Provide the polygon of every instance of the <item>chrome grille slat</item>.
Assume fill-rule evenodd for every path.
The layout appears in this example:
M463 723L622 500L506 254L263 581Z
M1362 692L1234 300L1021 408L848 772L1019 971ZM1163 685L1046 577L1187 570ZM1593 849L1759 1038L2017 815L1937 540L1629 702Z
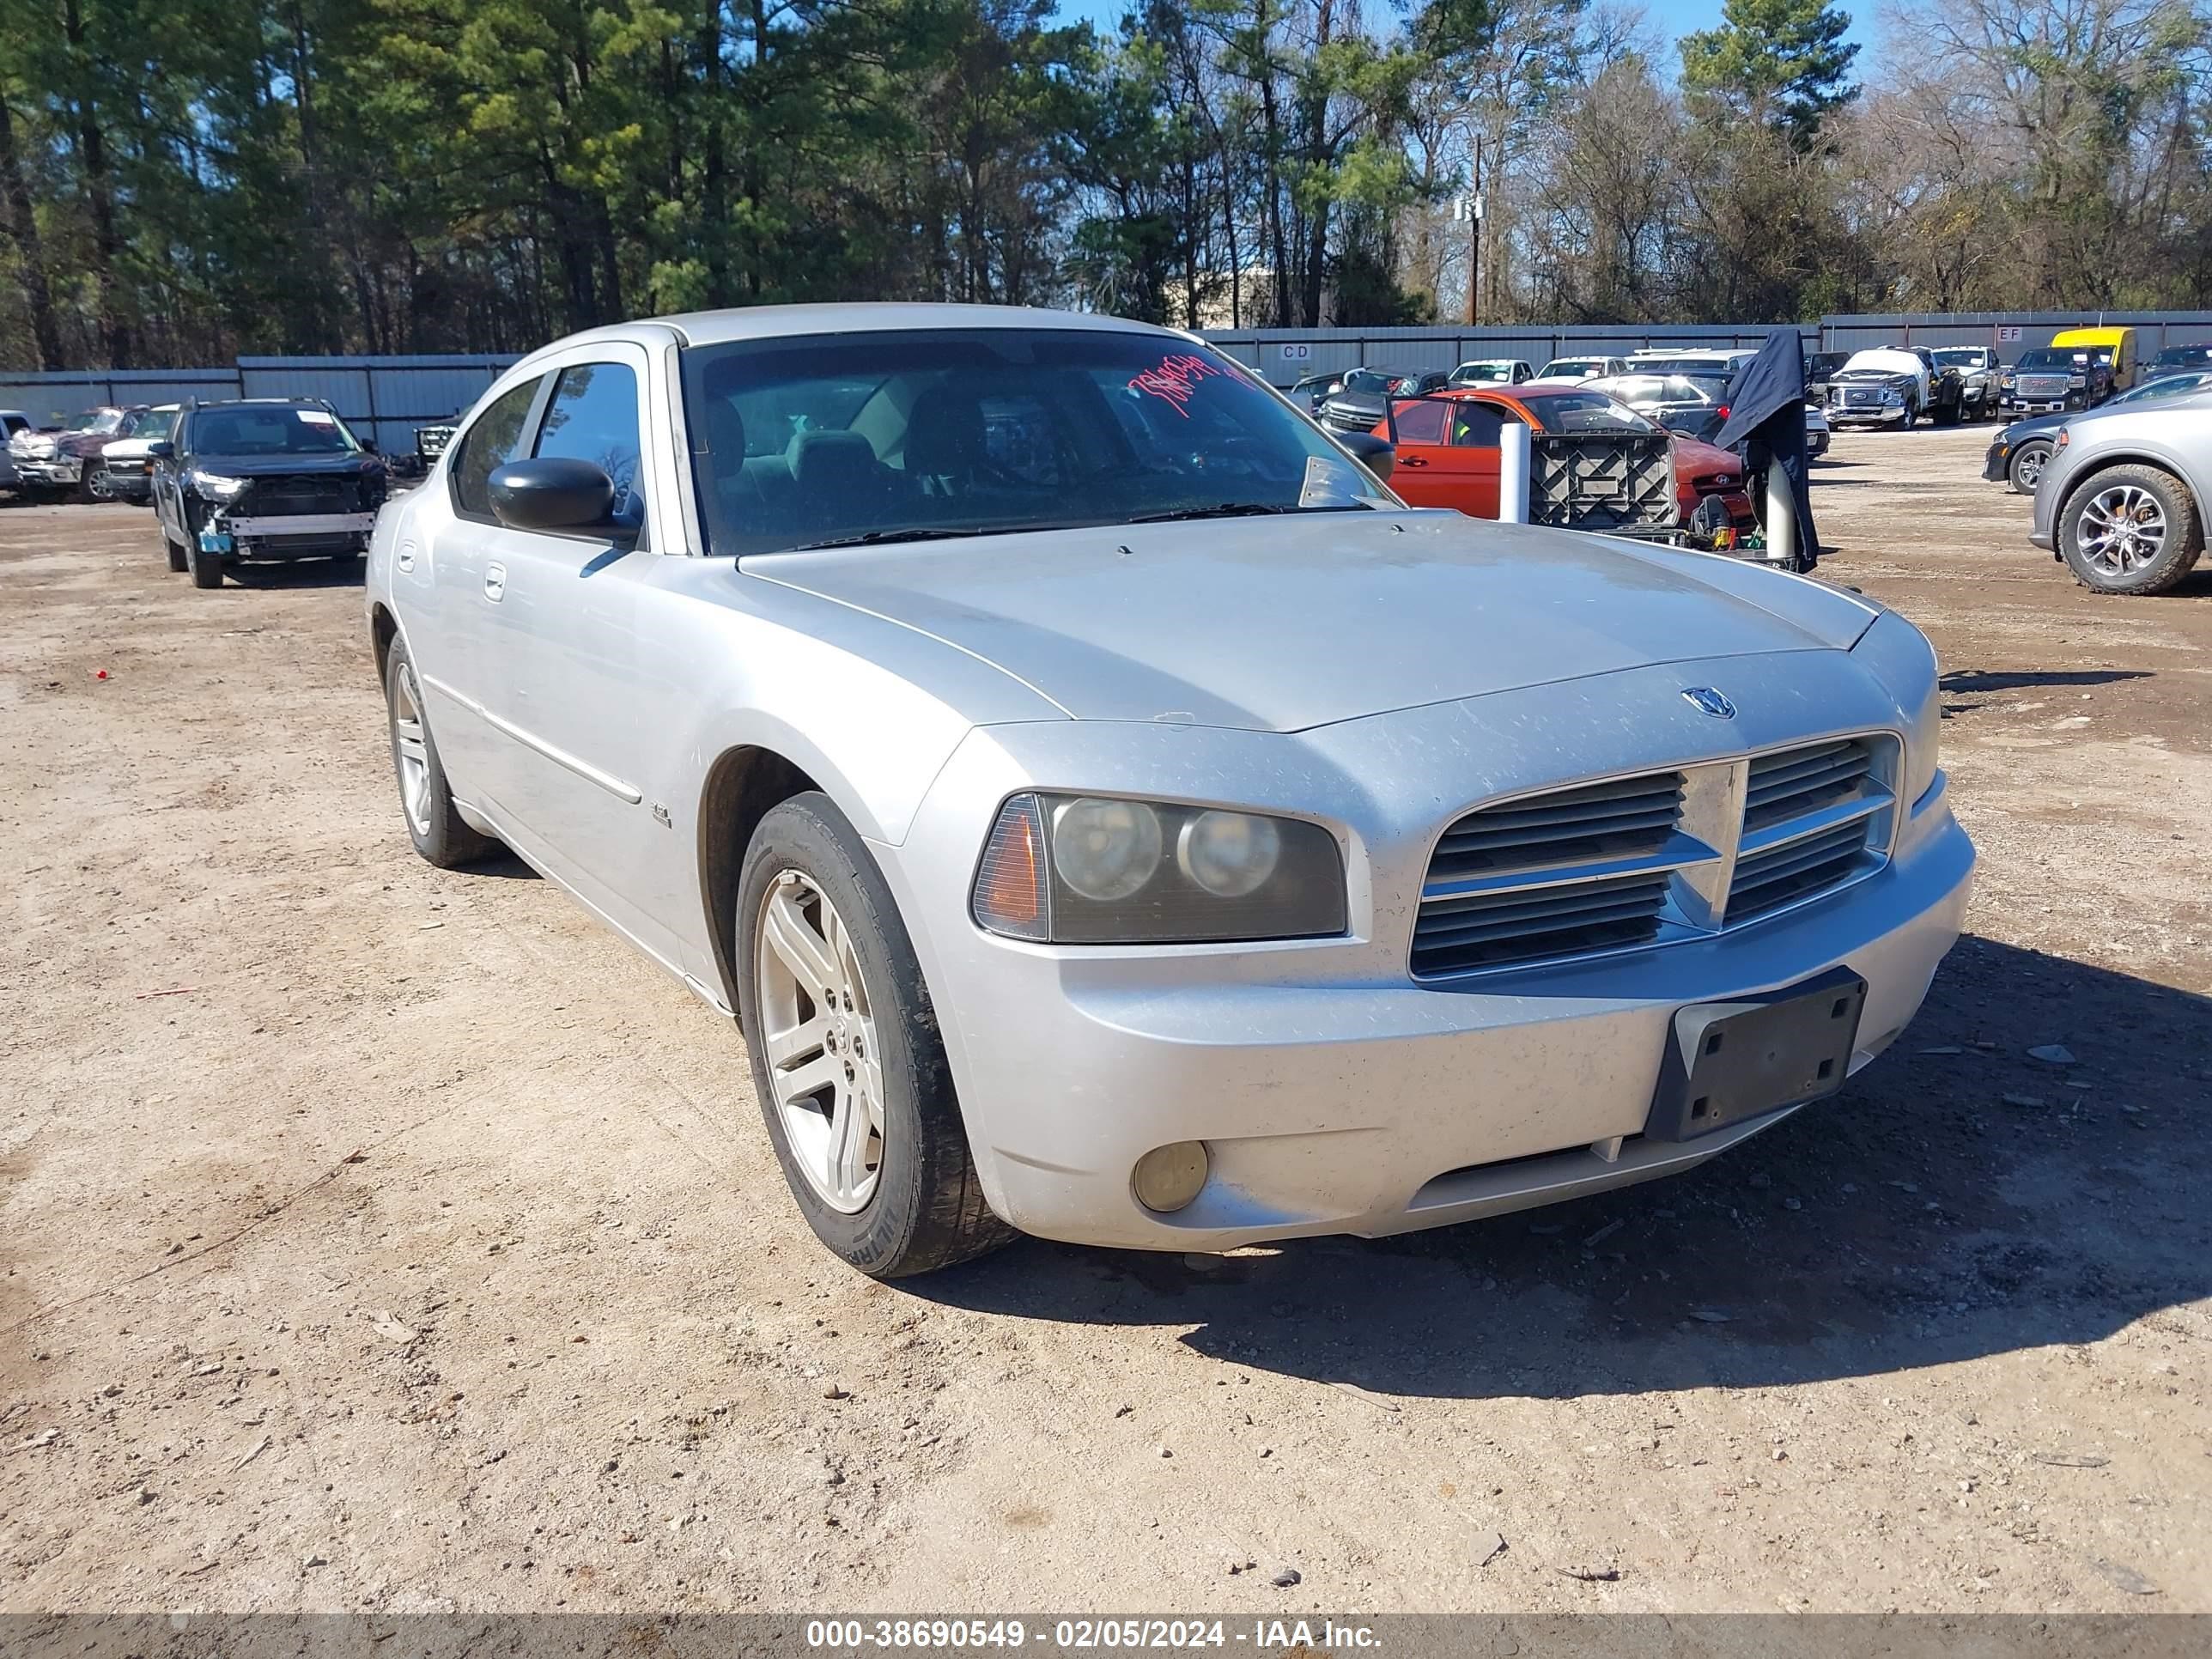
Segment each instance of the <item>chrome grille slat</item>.
M1439 936L1509 927L1523 921L1555 918L1568 921L1579 915L1594 915L1615 908L1623 902L1623 896L1664 890L1663 874L1632 878L1583 887L1564 894L1540 889L1534 894L1505 893L1431 905L1425 933Z
M1853 823L1801 842L1794 842L1739 864L1729 912L1731 921L1746 921L1843 880L1856 868L1867 850L1863 824Z
M1662 873L1603 884L1603 891L1581 891L1571 906L1516 904L1510 894L1490 901L1498 914L1462 910L1432 922L1425 911L1415 938L1414 972L1433 975L1648 942L1657 938L1668 892L1668 877Z

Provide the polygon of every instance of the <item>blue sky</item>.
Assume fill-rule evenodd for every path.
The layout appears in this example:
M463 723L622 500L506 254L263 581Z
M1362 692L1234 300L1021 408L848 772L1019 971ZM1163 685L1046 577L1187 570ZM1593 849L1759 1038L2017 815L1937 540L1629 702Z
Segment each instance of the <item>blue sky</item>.
M1722 21L1723 0L1639 0L1650 27L1669 43L1665 60L1667 68L1677 67L1671 44L1685 33L1717 26ZM1860 45L1861 52L1856 67L1862 75L1871 66L1869 61L1878 29L1877 9L1880 0L1844 0L1844 6L1853 19L1850 38ZM1127 8L1127 0L1058 0L1058 9L1064 16L1090 20L1106 30L1115 27Z

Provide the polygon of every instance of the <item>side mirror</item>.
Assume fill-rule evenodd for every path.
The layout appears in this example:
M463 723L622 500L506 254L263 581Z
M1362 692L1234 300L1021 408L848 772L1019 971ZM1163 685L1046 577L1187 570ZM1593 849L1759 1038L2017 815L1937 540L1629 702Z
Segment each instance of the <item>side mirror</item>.
M148 447L149 458L154 459L173 459L176 453L173 442L168 440L157 440L150 442Z
M359 440L361 447L364 453L373 456L380 455L380 450L377 442L374 439Z
M1334 434L1340 445L1349 452L1378 478L1387 481L1395 469L1395 448L1388 441L1374 434L1356 432Z
M610 541L635 540L635 528L617 524L613 518L614 487L606 472L590 462L573 459L538 458L509 462L493 470L488 481L490 504L496 518L506 526L521 531L606 534Z

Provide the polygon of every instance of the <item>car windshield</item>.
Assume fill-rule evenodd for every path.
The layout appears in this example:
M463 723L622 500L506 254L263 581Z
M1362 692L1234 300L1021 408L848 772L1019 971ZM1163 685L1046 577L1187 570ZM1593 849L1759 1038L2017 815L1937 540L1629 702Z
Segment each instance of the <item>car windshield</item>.
M1455 369L1449 378L1455 384L1502 383L1510 381L1513 366L1509 361L1492 361L1463 363Z
M178 411L174 410L156 410L145 414L132 434L137 438L149 441L159 441L169 437L176 422Z
M1526 392L1522 395L1547 433L1574 434L1626 432L1649 434L1658 430L1655 424L1626 404L1598 392L1580 390L1541 395Z
M1353 369L1344 377L1343 391L1378 396L1396 392L1404 386L1411 377L1401 373L1362 368Z
M1103 330L945 329L736 342L684 352L684 383L696 483L713 549L741 556L830 544L1044 530L1218 514L1354 509L1396 504L1395 497L1241 367L1203 347L1164 335Z
M1572 374L1588 374L1601 370L1606 366L1604 359L1590 358L1555 359L1546 364L1544 373L1547 377Z
M2191 367L2212 362L2212 346L2204 343L2166 347L2159 352L2154 361L2156 365Z
M194 413L190 433L190 447L198 455L239 457L288 454L341 454L358 451L358 444L337 417L326 410L304 405L205 407Z
M1932 354L1936 363L1942 366L1968 368L1978 368L1983 364L1982 349L1938 349Z
M2089 362L2089 355L2085 351L2051 348L2039 348L2026 351L2019 359L2015 367L2021 369L2067 368L2085 365Z
M69 422L64 430L70 433L107 433L118 430L125 417L120 410L109 409L91 410L80 414Z

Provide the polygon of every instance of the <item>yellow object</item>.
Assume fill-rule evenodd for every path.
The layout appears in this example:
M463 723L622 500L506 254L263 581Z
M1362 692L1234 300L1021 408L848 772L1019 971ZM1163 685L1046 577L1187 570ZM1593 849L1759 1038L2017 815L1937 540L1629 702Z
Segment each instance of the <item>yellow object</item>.
M2061 349L2106 349L2111 351L2114 390L2124 390L2135 383L2136 331L2130 327L2084 327L2056 333L2051 345Z

